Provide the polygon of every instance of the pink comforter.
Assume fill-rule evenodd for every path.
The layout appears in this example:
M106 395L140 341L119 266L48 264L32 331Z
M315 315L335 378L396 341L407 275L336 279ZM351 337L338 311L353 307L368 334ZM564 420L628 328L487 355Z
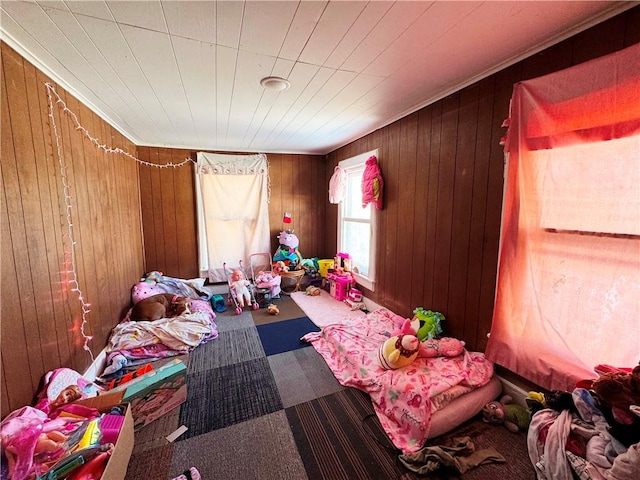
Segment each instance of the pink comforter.
M457 357L447 358L443 357L428 359L419 358L410 366L397 370L384 370L378 366L376 356L378 349L397 325L397 316L385 308L381 308L367 315L339 324L325 325L321 331L307 334L302 339L312 343L314 347L323 357L340 383L345 386L355 387L368 393L371 397L375 411L390 440L405 453L412 453L422 448L429 434L432 406L430 400L454 386L480 387L488 382L493 374L493 364L485 359L482 353L466 351Z

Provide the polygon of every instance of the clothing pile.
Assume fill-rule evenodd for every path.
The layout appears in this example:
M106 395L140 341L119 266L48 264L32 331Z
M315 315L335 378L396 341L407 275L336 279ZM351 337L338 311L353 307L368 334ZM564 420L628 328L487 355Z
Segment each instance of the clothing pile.
M563 409L546 408L538 411L532 416L527 438L529 455L539 480L553 479L570 480L577 478L581 480L636 480L640 471L640 414L637 409L640 404L640 365L632 370L628 369L606 372L598 380L581 382L571 394L573 405Z

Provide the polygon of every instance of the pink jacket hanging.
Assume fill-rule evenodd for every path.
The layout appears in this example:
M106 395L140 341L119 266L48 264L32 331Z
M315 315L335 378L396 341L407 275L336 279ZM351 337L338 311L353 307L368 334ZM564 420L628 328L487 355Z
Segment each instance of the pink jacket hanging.
M339 166L334 167L334 172L330 180L329 185L329 202L333 204L337 204L343 201L344 196L345 192L346 180L346 173L344 169Z
M366 162L362 178L362 203L363 209L369 203L373 202L375 205L377 210L381 210L382 208L383 179L378 165L376 156L372 155Z

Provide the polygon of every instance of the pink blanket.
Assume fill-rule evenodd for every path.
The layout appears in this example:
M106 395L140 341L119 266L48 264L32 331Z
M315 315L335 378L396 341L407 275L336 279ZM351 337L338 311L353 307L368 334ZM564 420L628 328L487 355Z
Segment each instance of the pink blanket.
M376 355L379 347L388 337L390 332L396 329L397 316L385 308L381 308L365 316L348 320L340 324L325 325L321 331L304 335L303 340L310 342L323 357L340 383L345 386L355 387L368 393L371 397L375 411L383 427L394 445L405 453L412 453L422 448L429 434L432 409L431 399L454 386L479 387L487 383L493 375L493 364L485 359L483 353L466 351L457 357L447 358L443 357L428 359L419 358L410 366L397 370L384 370L378 366Z

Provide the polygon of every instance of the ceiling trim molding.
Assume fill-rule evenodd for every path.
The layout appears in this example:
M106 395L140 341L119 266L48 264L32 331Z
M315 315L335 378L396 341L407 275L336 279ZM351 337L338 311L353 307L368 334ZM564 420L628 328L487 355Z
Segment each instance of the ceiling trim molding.
M333 147L324 154L328 154L380 129L384 128L403 118L424 108L440 100L490 76L546 49L596 25L597 25L640 4L640 1L624 1L622 2L616 2L607 10L593 17L578 24L559 35L557 35L538 45L523 52L512 58L507 60L488 70L473 77L469 80L461 83L442 91L419 104L400 113L387 122L368 131L362 135Z
M135 145L138 146L138 141L116 122L112 120L110 116L106 115L103 111L72 87L49 68L33 53L17 41L7 32L0 25L0 39L17 52L35 67L48 77L55 83L64 89L87 107L107 123Z

